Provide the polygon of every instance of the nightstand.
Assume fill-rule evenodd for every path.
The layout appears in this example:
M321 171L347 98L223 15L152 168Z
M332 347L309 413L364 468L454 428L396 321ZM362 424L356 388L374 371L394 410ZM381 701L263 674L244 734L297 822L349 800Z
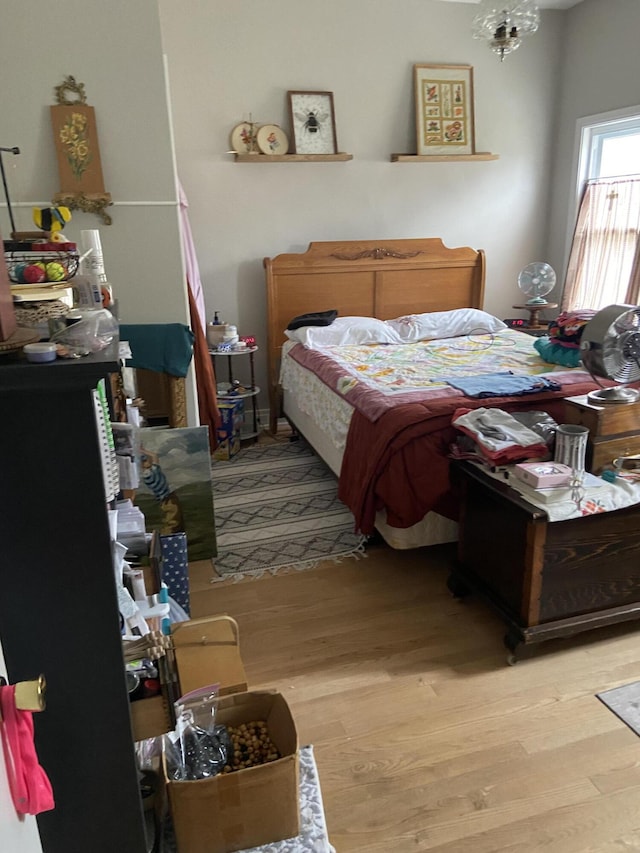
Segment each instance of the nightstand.
M544 335L547 331L547 324L540 323L538 314L542 311L550 309L554 309L558 307L557 303L544 302L546 303L528 304L520 304L511 306L514 308L529 311L529 318L528 325L520 328L521 331L536 335Z
M221 351L210 349L209 353L212 358L225 356L227 360L227 382L217 382L217 396L219 400L245 399L250 398L252 406L252 429L247 430L243 429L240 436L241 440L258 437L257 396L261 390L255 383L254 353L258 350L258 345L241 350ZM233 359L249 355L249 366L250 380L248 384L241 386L242 390L232 393L234 386Z
M525 326L517 329L522 332L531 336L538 337L544 336L548 334L548 326L542 326L535 328Z

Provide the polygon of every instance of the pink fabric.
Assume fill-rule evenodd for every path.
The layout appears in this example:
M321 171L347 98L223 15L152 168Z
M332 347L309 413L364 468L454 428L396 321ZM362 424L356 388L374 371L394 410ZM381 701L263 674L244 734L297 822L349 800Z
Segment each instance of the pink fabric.
M53 809L55 805L50 781L39 763L35 749L33 720L31 711L18 710L15 705L15 685L0 687L0 728L6 767L11 795L17 813L34 815Z
M178 180L180 223L188 286L192 294L197 309L197 313L202 325L202 330L206 333L206 312L202 285L200 277L199 267L188 216L188 200L181 184Z

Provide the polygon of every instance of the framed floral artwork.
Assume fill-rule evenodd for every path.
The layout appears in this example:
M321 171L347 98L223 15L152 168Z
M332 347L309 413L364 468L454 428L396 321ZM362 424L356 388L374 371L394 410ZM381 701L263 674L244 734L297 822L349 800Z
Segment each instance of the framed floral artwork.
M300 154L337 154L337 144L333 96L333 92L289 91L288 96L292 135L292 140L295 153Z
M112 204L111 195L105 192L99 148L95 113L93 107L87 105L84 84L79 82L72 76L67 76L61 85L55 87L57 105L50 107L51 118L61 186L61 190L52 199L54 204L97 214L107 226L113 221L104 208Z
M72 105L58 105L50 107L62 192L77 193L104 193L104 186L98 141L94 108L85 104L76 103Z
M468 65L415 64L414 69L414 82L416 113L417 155L475 154L473 92L473 68Z

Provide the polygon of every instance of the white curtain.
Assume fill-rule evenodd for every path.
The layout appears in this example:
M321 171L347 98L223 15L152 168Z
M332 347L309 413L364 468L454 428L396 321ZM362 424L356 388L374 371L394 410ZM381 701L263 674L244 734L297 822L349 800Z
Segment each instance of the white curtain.
M637 304L640 293L640 252L639 248L640 220L640 177L593 180L586 185L579 210L567 272L562 304L562 310L575 310L583 308L598 309L614 303Z

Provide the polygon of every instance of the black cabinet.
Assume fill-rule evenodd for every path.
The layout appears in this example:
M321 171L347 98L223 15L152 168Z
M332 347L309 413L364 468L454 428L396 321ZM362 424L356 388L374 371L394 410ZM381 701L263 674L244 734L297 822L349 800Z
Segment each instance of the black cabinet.
M33 365L13 355L0 356L0 634L10 681L28 680L43 672L47 680L47 708L34 718L39 759L52 783L57 808L37 817L44 853L142 853L146 849L122 657L117 600L96 419L92 392L100 379L119 368L113 351L79 360Z

